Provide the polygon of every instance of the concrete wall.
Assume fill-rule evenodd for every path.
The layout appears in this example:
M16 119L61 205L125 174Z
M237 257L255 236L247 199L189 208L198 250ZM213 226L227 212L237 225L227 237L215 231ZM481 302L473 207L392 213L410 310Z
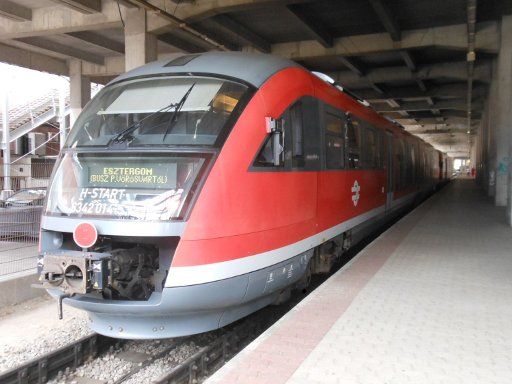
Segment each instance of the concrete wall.
M20 303L27 300L46 295L46 290L33 288L30 285L38 282L38 275L33 272L25 272L2 277L0 280L0 308Z
M512 226L512 168L511 164L512 154L512 16L504 16L500 24L500 51L492 67L492 78L484 108L482 119L476 141L477 145L476 154L477 167L479 171L477 180L485 189L488 195L493 197L496 206L506 207L506 215L508 223Z

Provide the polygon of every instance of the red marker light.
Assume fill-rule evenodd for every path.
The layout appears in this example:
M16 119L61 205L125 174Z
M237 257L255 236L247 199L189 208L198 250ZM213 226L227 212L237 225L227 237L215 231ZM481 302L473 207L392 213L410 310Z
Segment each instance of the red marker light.
M88 248L95 244L97 240L98 234L96 229L93 224L87 222L83 222L78 224L75 229L73 233L73 238L76 244L82 248Z

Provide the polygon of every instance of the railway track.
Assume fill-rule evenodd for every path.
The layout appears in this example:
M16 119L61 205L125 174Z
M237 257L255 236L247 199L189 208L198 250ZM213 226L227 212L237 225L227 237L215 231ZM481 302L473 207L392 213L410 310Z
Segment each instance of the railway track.
M77 382L77 378L87 378L101 382L94 377L80 376L75 376L77 370L96 358L101 359L106 353L117 354L116 358L125 359L131 363L129 370L114 380L104 381L115 384L119 384L127 382L148 367L169 355L182 344L193 341L201 336L182 338L174 341L157 352L150 355L123 349L123 345L131 342L115 339L96 334L92 334L63 347L0 374L0 384L41 384L49 382L68 383ZM200 346L181 361L173 364L162 374L154 378L151 382L176 384L187 383L199 383L219 368L260 333L261 325L254 321L243 321L232 327L226 332L219 330L211 333L208 342Z
M153 383L158 384L195 384L201 382L224 365L227 361L259 335L261 332L261 325L253 321L239 324L231 331L212 341L209 345L203 347L176 367L170 369L162 375L154 380Z
M293 295L290 301L279 306L267 307L227 327L204 334L162 342L154 353L148 354L137 351L137 345L142 342L116 339L96 334L89 335L58 349L0 374L0 384L9 384L80 383L84 379L88 382L112 384L149 382L159 384L193 384L200 383L220 368L236 354L304 298L304 294ZM116 377L106 380L99 379L98 376L88 374L86 367L101 359L112 359L123 360L130 366ZM183 353L176 353L180 359L169 359L168 356L188 343L194 345ZM309 293L326 279L317 276L310 286ZM160 365L164 371L156 374L153 365Z
M42 356L29 361L19 366L0 374L0 384L40 384L45 383L51 378L56 376L61 372L73 370L80 366L87 360L93 358L113 347L121 341L96 334L91 334L80 339L70 344Z

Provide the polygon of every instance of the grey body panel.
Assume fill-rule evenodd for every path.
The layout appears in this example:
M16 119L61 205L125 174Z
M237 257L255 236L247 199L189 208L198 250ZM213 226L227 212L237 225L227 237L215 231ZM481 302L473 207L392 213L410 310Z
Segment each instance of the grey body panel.
M85 296L78 296L64 299L65 304L88 311L91 322L90 326L94 331L107 336L132 339L167 338L200 333L220 328L249 314L275 301L284 289L291 287L302 277L313 254L313 249L278 264L248 274L209 283L182 287L164 288L162 292L154 292L148 301L117 301ZM55 298L62 294L59 290L49 291Z
M199 55L184 65L172 66L165 66L173 59L166 59L153 62L132 70L119 76L110 82L109 84L115 83L119 81L142 76L171 74L182 73L205 73L240 79L258 88L270 77L274 74L283 69L291 67L302 67L295 62L275 56L263 54L236 52L208 52Z
M99 218L61 217L49 216L43 215L41 219L41 228L47 230L71 233L77 225L85 221L92 223L96 228L99 235L130 236L182 236L186 223L185 221L167 221L155 222L136 220L131 220Z

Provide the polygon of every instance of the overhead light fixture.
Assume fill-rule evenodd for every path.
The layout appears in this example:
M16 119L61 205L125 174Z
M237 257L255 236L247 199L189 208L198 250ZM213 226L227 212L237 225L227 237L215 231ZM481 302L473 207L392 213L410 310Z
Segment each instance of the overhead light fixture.
M334 84L335 82L335 80L331 77L323 73L315 71L312 71L312 73L324 81L330 83L330 84Z

